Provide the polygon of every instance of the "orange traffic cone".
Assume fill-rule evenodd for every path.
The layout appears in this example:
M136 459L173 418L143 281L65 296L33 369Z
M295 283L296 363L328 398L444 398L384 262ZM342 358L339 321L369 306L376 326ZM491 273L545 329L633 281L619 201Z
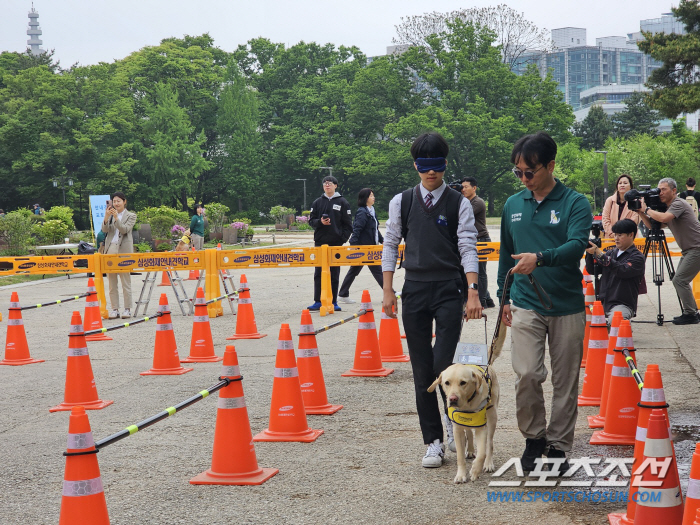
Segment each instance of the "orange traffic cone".
M159 286L171 286L171 282L167 271L163 271L162 274L162 278L161 283L157 285Z
M298 349L296 354L300 385L306 414L319 415L330 415L340 410L344 405L333 405L328 402L325 384L314 328L309 310L305 308L302 312L301 318Z
M693 524L694 525L700 525L700 510L699 508L695 516L695 520Z
M218 357L215 353L206 302L203 289L200 286L197 290L195 302L195 311L190 349L190 354L186 359L182 359L181 362L189 363L194 362L216 362L221 361L224 357Z
M595 301L593 307L588 344L588 352L587 363L583 382L582 393L578 397L578 406L599 406L601 401L601 397L604 375L608 341L607 327L603 307L601 301Z
M683 502L676 461L668 431L668 423L661 410L655 409L650 416L644 452L644 460L640 468L649 460L651 460L640 476L634 474L630 486L630 491L636 490L637 507L634 521L634 525L681 525L683 518ZM661 497L659 501L656 497L659 492ZM671 462L668 466L661 466Z
M580 367L585 369L587 362L588 346L588 342L590 334L591 314L591 309L595 300L595 293L592 283L588 283L587 286L585 296L585 304L586 320L584 336L584 340L582 361Z
M103 328L99 302L93 278L89 278L88 283L88 295L86 299L84 314L84 325L85 331L99 330ZM86 341L105 341L113 339L102 332L95 334L90 334L85 337Z
M405 362L410 361L410 357L403 353L403 349L401 341L398 318L390 318L384 311L382 307L379 334L379 345L382 362Z
M593 283L593 276L590 275L584 265L582 272L583 278L584 283L585 281L584 290L584 295L586 292L588 283Z
M688 486L686 494L685 504L682 525L694 525L695 517L700 517L700 443L696 443L696 447L692 457Z
M253 437L253 441L271 441L310 442L315 441L324 431L309 428L302 396L290 328L288 324L282 324L280 329L273 384L269 428Z
M637 419L637 425L634 449L634 461L632 467L632 473L642 464L646 440L649 417L654 409L661 409L666 418L668 405L665 401L665 397L659 366L651 363L647 368L644 377L644 385L641 396L639 415ZM633 525L636 511L636 503L634 498L629 498L625 514L609 514L608 518L611 525Z
M359 318L357 341L353 368L340 375L344 377L360 376L361 377L384 377L394 372L394 369L387 369L382 366L382 362L377 335L376 328L371 300L368 290L364 290L362 296L361 309L368 311Z
M199 280L200 276L200 273L198 269L194 269L189 271L189 275L187 279L185 280ZM193 252L197 251L192 246L191 251Z
M193 368L185 368L181 366L174 333L167 296L164 292L160 298L158 312L164 314L157 318L153 363L153 367L150 370L140 373L140 375L179 375L184 374L193 370Z
M73 311L69 338L66 379L65 384L64 402L49 409L51 412L71 410L74 406L81 406L89 410L98 410L110 405L114 401L104 401L98 398L96 386L84 334L81 317L79 311Z
M620 324L622 320L622 311L614 312L608 337L608 344L605 364L603 381L601 395L599 414L594 416L588 416L589 427L595 429L604 427L605 416L605 412L607 408L607 402L611 375L614 358L614 351Z
M66 459L59 521L59 525L74 525L86 523L93 525L109 525L109 518L93 436L87 414L82 406L72 407L69 423L67 453L84 453L80 455L68 455Z
M44 360L31 358L28 347L27 339L21 312L21 307L17 292L12 292L8 320L5 351L5 359L0 361L0 365L11 365L16 366L44 362Z
M238 302L239 305L236 323L236 330L235 334L227 338L227 340L250 339L258 339L266 336L268 334L262 334L258 333L252 302L245 274L242 274L240 280L241 291Z
M224 353L222 379L227 378L233 380L230 384L219 390L219 394L211 468L191 479L190 483L196 485L260 485L278 473L278 469L258 467L243 389L235 346L227 346Z
M632 337L631 326L629 320L622 320L620 327L619 334L617 338L613 368L611 374L610 389L608 395L608 405L606 411L606 416L603 430L594 432L589 442L595 445L634 445L639 408L637 404L640 400L640 391L622 353L625 348L634 356L634 346Z

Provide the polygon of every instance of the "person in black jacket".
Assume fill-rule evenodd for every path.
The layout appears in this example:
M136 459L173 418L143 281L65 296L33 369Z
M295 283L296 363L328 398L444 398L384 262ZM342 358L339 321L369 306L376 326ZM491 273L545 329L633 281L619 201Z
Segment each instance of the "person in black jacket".
M312 203L309 223L314 230L314 238L315 246L327 245L332 246L341 246L349 239L352 232L352 221L350 205L336 190L338 185L337 179L332 176L326 176L323 180L324 194ZM321 267L316 267L314 274L314 303L307 308L311 311L319 311L321 306ZM337 304L337 298L339 282L340 267L333 265L330 269L334 310L341 311Z
M353 232L349 242L350 245L375 245L383 243L383 237L379 229L378 221L376 217L374 208L375 196L370 188L363 188L358 195L358 209L356 213L353 228ZM349 294L350 288L356 277L361 271L364 265L350 266L338 294L338 301L344 303L355 303L355 301L349 298ZM383 279L382 270L380 265L370 265L368 267L379 286L383 289Z
M629 219L624 219L615 223L612 228L616 245L603 251L590 241L586 252L585 262L587 271L594 276L595 265L601 270L601 280L599 290L599 297L603 304L605 314L609 325L615 311L621 311L625 320L635 316L641 287L642 293L646 293L646 285L643 281L645 270L645 257L634 245L637 229L636 223Z

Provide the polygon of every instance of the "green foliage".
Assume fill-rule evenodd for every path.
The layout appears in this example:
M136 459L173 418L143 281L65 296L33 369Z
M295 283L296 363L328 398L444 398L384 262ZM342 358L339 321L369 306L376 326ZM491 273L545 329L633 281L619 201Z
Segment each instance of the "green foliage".
M171 251L173 249L173 245L171 243L167 243L163 242L165 243L161 243L156 247L156 251L159 252Z
M26 214L21 211L14 211L6 214L0 218L0 239L8 246L3 252L4 255L13 256L19 256L28 254L28 249L32 244L32 240L31 236L32 230L32 221Z
M149 243L143 242L135 244L134 245L135 252L143 253L151 251L151 247Z
M168 239L172 236L171 232L171 228L175 225L175 221L172 217L164 215L157 215L150 219L151 230L153 239Z
M68 226L63 221L56 219L49 219L40 224L35 224L31 232L39 237L42 243L47 244L58 244L63 243L64 239L68 236L69 230Z
M574 124L574 135L581 138L581 148L587 150L594 149L598 150L603 148L606 140L612 135L613 129L613 124L611 119L605 113L601 106L595 106L591 107L587 115L582 122Z
M182 226L188 227L190 222L190 216L187 212L175 210L176 209L164 205L157 207L147 207L142 209L137 212L137 224L147 223L152 224L153 219L160 216L171 218L173 221L171 225L178 224Z
M210 223L210 229L213 229L213 233L221 233L223 229L223 225L226 219L226 214L229 210L228 206L222 204L213 202L205 205L205 211Z
M70 207L64 206L54 206L47 211L43 216L46 221L53 220L58 220L64 223L69 231L75 230L75 224L73 218L73 211Z
M646 97L643 93L635 92L624 101L625 109L613 115L612 122L614 129L614 135L617 137L629 138L640 134L655 135L657 126L659 125L660 116L658 112L653 110L647 103Z
M700 64L700 5L697 0L681 0L677 7L672 7L671 11L685 26L686 34L680 35L673 33L643 33L645 40L638 42L639 49L653 58L662 62L662 66L651 73L646 85L653 89L651 96L651 105L669 118L675 118L681 113L691 113L700 108L700 75L698 71Z
M302 211L302 216L309 217L311 212L309 211L311 210L304 210L306 211Z
M290 208L280 205L276 205L271 208L268 214L275 222L277 224L283 223L286 217L291 214L294 214L296 210L294 208Z

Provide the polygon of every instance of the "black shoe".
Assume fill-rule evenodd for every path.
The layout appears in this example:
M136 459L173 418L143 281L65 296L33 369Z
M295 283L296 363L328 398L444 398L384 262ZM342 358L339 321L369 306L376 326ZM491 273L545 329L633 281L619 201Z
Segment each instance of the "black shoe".
M546 448L546 439L544 438L534 439L526 438L526 447L521 459L521 465L525 474L527 474L535 469L537 459L542 457Z
M485 301L485 308L493 308L496 306L493 300L491 299L489 299Z
M700 323L700 319L697 314L684 314L679 317L675 317L672 321L674 325L685 325L696 324Z
M547 458L553 459L558 458L564 458L564 461L560 465L556 465L552 463L549 464L549 470L553 472L557 470L557 476L561 477L563 475L570 469L570 465L566 457L565 452L556 449L551 445L547 453Z

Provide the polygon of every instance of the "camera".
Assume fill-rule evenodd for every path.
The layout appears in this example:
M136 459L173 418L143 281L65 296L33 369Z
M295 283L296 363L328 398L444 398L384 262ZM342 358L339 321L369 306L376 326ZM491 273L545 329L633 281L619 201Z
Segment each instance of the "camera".
M660 201L660 190L657 188L650 189L650 185L640 185L639 187L645 191L639 191L636 189L632 189L625 193L624 197L628 204L628 208L633 211L641 209L641 203L643 199L647 206L647 207L653 210L663 212L667 210L667 206Z
M602 221L598 220L593 220L591 228L591 232L592 238L588 240L600 248L602 245L600 236L602 229Z
M461 193L461 192L463 188L462 183L459 181L453 181L446 184L452 189Z

